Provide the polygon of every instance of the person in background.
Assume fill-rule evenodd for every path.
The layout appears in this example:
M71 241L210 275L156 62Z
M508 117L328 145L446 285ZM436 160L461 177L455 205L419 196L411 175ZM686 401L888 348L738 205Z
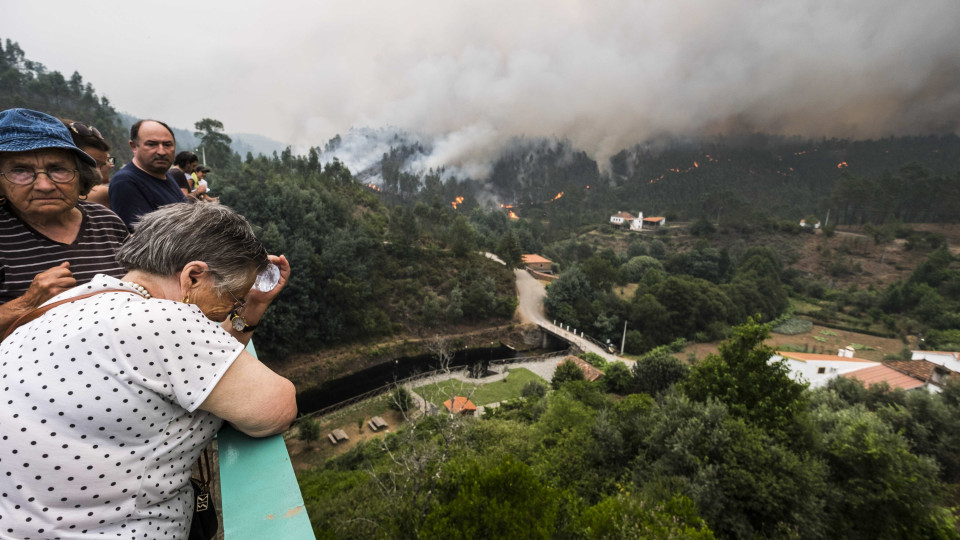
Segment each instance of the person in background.
M82 151L73 141L70 131L57 118L41 112L21 108L0 111L0 332L22 315L58 294L79 284L87 284L97 273L118 277L125 272L114 256L129 235L123 222L112 212L100 205L81 200L100 180L96 160Z
M189 196L197 187L191 183L192 178L192 174L197 166L199 161L198 157L193 152L187 151L182 151L175 157L173 166L169 170L168 174L171 175L185 196Z
M194 173L195 181L197 186L197 190L200 194L197 198L209 202L219 202L218 198L211 195L206 177L207 173L209 173L210 169L202 165L197 167Z
M83 151L95 159L97 163L96 168L101 177L101 182L93 187L86 197L87 201L94 202L109 208L109 199L108 186L110 179L110 173L115 165L115 160L110 154L110 147L99 131L95 128L73 120L61 118L60 120L67 126L76 145Z
M103 275L55 298L66 301L18 328L0 344L0 366L13 375L0 386L0 423L6 436L0 437L0 476L3 486L0 506L0 536L16 538L187 538L196 498L190 481L191 467L225 421L254 438L285 432L297 413L294 385L244 350L256 324L289 279L291 269L285 257L269 255L244 219L222 204L171 204L144 216L135 233L116 255L128 272L119 279ZM260 271L275 270L275 281L253 288Z
M176 149L175 138L171 129L164 123L153 120L140 120L131 126L131 138L129 142L134 154L132 161L125 166L113 176L109 192L111 208L123 221L131 232L135 229L136 222L144 215L168 204L186 201L186 197L172 177L167 174L172 164Z

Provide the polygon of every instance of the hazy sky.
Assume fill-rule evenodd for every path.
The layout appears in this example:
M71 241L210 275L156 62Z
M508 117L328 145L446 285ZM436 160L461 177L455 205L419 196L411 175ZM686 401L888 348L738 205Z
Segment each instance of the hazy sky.
M209 1L147 3L109 0L93 2L1 0L0 38L18 41L28 57L68 76L76 69L120 110L187 128L202 117L219 118L230 132L253 132L298 145L318 145L353 126L390 127L443 136L454 153L484 152L515 135L566 137L599 159L651 136L762 130L790 135L875 137L896 134L958 132L960 121L960 0L593 0L493 0Z

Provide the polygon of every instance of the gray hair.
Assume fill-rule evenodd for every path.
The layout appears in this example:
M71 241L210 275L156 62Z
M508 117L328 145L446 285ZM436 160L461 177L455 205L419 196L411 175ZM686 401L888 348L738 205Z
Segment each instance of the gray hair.
M146 215L137 223L135 232L118 251L117 259L127 271L137 270L163 276L175 275L189 262L196 260L206 262L211 272L217 277L216 285L219 290L236 291L249 283L252 273L262 270L268 264L267 251L256 237L249 223L240 215L224 205L204 203L177 203L162 207Z

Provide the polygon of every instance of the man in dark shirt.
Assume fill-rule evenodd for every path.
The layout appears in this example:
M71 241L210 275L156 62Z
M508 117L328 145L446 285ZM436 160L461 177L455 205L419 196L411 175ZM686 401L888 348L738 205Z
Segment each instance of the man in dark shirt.
M167 204L186 201L186 197L174 180L167 173L173 162L175 151L175 139L171 129L164 123L152 120L140 120L131 127L131 139L129 143L133 151L134 159L112 177L109 191L111 207L132 232L141 216Z

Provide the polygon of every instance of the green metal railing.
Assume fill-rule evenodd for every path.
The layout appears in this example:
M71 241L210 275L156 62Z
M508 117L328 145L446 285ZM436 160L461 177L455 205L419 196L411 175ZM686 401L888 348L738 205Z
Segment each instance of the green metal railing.
M315 538L299 487L282 436L278 435L265 438L252 438L227 425L218 433L219 464L224 540L255 540L272 539L299 540ZM248 352L257 356L251 340L247 348Z

